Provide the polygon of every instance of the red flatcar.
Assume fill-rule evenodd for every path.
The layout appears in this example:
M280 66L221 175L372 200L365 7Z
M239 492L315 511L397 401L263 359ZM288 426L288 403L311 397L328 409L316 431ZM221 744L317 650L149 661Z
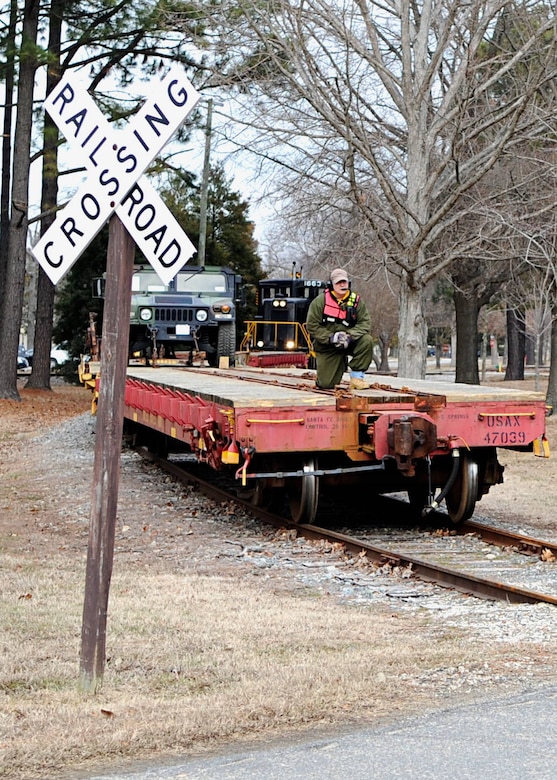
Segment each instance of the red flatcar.
M355 392L342 385L333 392L316 391L312 374L297 369L271 370L240 367L228 370L163 368L128 368L125 402L126 427L148 443L164 442L164 448L186 449L215 469L233 469L237 478L256 504L267 505L286 494L294 522L313 522L321 492L334 484L360 484L372 495L405 491L418 515L445 502L450 521L456 524L470 517L478 500L494 485L502 482L503 469L497 458L497 448L546 451L545 432L546 405L543 394L506 389L376 376L371 389Z

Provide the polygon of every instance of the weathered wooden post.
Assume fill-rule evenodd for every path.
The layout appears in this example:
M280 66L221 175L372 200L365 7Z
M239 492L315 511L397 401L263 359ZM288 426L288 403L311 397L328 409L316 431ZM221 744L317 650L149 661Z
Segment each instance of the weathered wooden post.
M122 437L124 396L128 350L128 339L131 293L131 281L135 251L134 241L118 217L114 216L110 219L105 292L105 313L103 323L103 346L101 360L101 381L98 407L89 535L82 627L80 670L80 687L87 692L96 692L101 685L104 671L109 590L112 572L120 466L120 454Z

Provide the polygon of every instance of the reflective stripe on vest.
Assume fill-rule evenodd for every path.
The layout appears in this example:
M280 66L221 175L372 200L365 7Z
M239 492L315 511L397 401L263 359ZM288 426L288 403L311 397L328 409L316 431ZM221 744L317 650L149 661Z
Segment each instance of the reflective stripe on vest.
M324 294L325 298L325 302L322 320L323 324L336 322L344 325L348 327L353 327L357 321L357 315L356 310L360 300L360 296L353 292L351 292L348 298L340 304L332 294L331 291L327 289Z

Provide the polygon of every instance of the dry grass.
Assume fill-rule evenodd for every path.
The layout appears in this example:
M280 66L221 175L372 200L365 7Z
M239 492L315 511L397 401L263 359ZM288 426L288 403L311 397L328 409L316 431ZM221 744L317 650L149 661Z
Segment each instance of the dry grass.
M409 695L399 680L401 668L410 676L442 665L447 657L457 660L462 654L459 635L438 636L434 644L413 634L416 624L382 609L342 608L328 600L262 591L226 577L196 576L178 573L139 576L135 570L119 571L113 579L110 615L110 655L101 694L91 698L79 694L76 683L82 599L82 567L58 555L41 564L11 556L4 558L0 575L2 599L2 657L0 673L3 775L15 777L52 777L52 770L97 760L109 761L123 756L137 758L161 751L171 752L306 724L326 724L368 716L377 720L392 714L400 698ZM422 704L412 691L414 711Z

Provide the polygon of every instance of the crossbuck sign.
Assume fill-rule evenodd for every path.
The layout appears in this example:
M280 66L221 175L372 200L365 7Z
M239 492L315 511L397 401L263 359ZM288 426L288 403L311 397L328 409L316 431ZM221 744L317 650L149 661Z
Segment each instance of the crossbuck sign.
M179 66L174 66L156 88L156 97L145 102L125 131L117 131L111 126L86 90L70 74L64 77L46 99L44 106L88 169L89 177L34 247L32 253L52 282L56 284L71 267L113 213L117 215L164 283L168 284L196 250L143 173L197 103L200 97Z

